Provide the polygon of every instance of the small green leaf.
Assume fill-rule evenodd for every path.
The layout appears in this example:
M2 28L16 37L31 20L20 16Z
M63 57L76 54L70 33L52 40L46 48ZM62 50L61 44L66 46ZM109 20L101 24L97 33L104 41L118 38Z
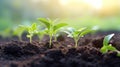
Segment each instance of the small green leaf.
M72 33L73 37L77 37L75 38L79 37L80 32L76 30L77 31L75 31Z
M71 33L75 32L75 29L71 27L67 28L67 30Z
M12 33L11 35L12 31L10 28L6 28L5 30L0 32L3 38L10 37L11 37Z
M38 20L42 22L44 24L45 24L48 29L50 28L50 23L52 22L48 22L50 21L44 18L38 18Z
M13 31L14 36L15 35L19 35L18 36L22 34L25 30L26 28L19 26Z
M28 26L20 25L19 26L19 27L24 29L27 30Z
M110 45L107 46L107 49L112 51L116 51L117 49L110 44Z
M80 32L86 29L86 27L84 27L77 30L79 31Z
M114 35L115 34L112 34L108 35L104 38L103 42L104 43L102 44L107 46L110 40Z
M67 35L68 33L67 37L69 37L73 38L73 37L72 33L68 32L69 31L64 31Z
M120 57L120 51L118 51L114 46L113 48L112 44L108 44L110 40L114 35L115 34L112 34L105 36L103 43L103 46L100 50L100 52L104 53L103 54L108 52L108 50L112 51L116 51L117 52L117 56Z
M93 31L94 30L88 29L85 28L83 31L84 32L81 32L80 36L82 37L83 36Z
M55 31L61 28L62 27L66 26L68 24L64 23L60 23L54 26L54 31Z
M31 27L32 31L36 30L37 28L37 27L36 23L33 23Z
M67 37L73 38L73 35L71 34L70 33Z
M113 51L117 51L117 49L116 48L111 45L113 44L109 44L110 39L115 35L113 34L112 34L105 36L105 37L103 41L103 47L99 50L103 53L107 53L109 51L107 50Z
M100 52L104 53L103 54L108 52L107 46L105 46L101 48L100 51Z
M32 36L28 35L27 35L28 38Z
M120 51L117 51L117 56L120 57Z

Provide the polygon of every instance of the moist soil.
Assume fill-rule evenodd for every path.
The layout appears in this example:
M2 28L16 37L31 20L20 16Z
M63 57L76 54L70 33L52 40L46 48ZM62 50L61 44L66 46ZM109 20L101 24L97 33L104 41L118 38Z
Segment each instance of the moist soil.
M10 38L6 40L1 37L0 44L0 67L120 67L120 57L117 57L116 54L118 53L109 51L108 53L104 54L103 55L100 51L100 48L103 46L102 43L105 36L112 33L115 33L115 35L110 41L111 44L119 50L120 50L120 32L112 31L108 32L101 32L94 34L89 34L84 37L82 37L79 41L79 46L76 48L72 48L74 47L74 43L73 39L66 37L66 35L62 35L58 37L58 41L57 42L53 41L51 47L49 47L48 37L44 37L42 41L38 41L34 39L32 43L29 43L29 41L19 41L16 37Z

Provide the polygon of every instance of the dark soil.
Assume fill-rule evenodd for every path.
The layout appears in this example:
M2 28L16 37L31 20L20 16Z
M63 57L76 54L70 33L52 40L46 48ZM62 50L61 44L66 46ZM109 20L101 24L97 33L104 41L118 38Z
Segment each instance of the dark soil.
M14 38L10 40L4 40L1 37L0 44L0 67L120 67L120 57L117 57L116 54L118 53L109 51L108 53L104 54L103 55L100 51L101 46L102 48L102 43L105 36L106 35L113 33L115 33L115 36L111 39L110 43L114 45L119 51L120 49L120 33L118 32L110 31L112 32L100 32L96 34L91 34L87 35L79 40L79 45L77 48L73 48L74 44L74 41L70 38L65 37L67 36L62 36L58 37L58 42L52 42L52 47L50 48L48 47L49 45L48 39L46 37L42 42L36 41L35 40L31 43L30 43L26 40L21 42L16 39L14 40L15 39ZM10 41L12 40L14 41ZM15 41L16 40L18 41ZM47 41L44 41L45 40Z

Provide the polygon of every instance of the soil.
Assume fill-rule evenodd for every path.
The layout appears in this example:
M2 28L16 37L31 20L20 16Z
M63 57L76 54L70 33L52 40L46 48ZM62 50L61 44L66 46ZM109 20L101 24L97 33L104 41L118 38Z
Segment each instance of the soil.
M73 48L74 44L74 42L72 38L68 38L68 37L62 35L58 37L58 41L57 42L53 41L52 43L52 47L51 48L47 47L49 46L48 37L46 37L41 41L37 40L34 39L32 43L29 43L26 38L26 41L19 41L16 37L5 39L4 40L1 36L0 39L0 67L120 67L120 57L116 56L116 54L118 53L109 51L108 53L104 54L103 55L100 51L101 46L102 48L102 43L105 36L112 33L115 33L115 36L111 39L110 43L119 50L120 50L120 32L112 31L108 32L101 32L94 34L89 34L84 37L82 37L79 41L79 45L77 48Z

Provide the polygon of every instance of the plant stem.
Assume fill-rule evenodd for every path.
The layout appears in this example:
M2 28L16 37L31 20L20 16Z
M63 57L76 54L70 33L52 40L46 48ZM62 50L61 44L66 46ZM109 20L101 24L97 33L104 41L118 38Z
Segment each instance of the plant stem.
M51 49L52 41L52 36L50 34L49 46Z
M78 46L78 40L80 39L75 39L75 48L79 47Z
M30 34L30 43L32 43L32 40L33 34Z
M22 36L18 36L20 41L22 41Z
M40 41L42 41L43 37L44 36L38 36Z
M32 35L30 38L30 43L32 43Z
M55 35L54 37L55 43L57 41L57 37Z
M77 48L78 44L77 40L75 40L75 48Z
M54 36L54 40L56 43L57 39L57 36L55 31L53 35Z

